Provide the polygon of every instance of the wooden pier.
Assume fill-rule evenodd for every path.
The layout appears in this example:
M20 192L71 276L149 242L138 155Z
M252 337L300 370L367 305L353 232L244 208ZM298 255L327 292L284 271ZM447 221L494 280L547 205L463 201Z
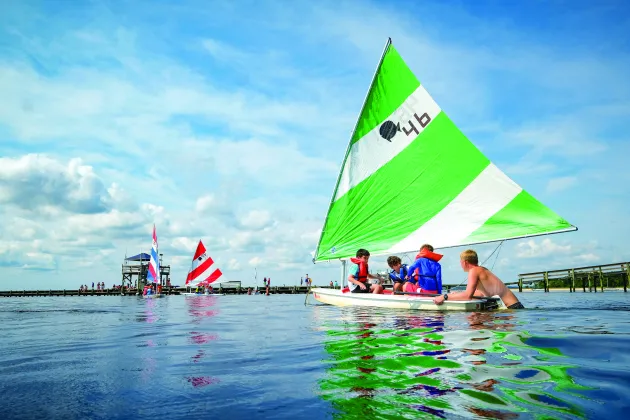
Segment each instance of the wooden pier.
M70 290L65 289L63 290L20 290L0 291L0 297L21 297L56 296L137 296L138 289L123 287L101 290L95 290L80 291L76 289ZM269 294L306 294L309 288L306 286L273 286L269 288ZM214 288L216 293L240 295L247 295L249 287L238 287L218 288ZM163 287L162 294L169 295L179 295L184 292L186 292L186 288ZM267 289L259 287L258 290L260 295L264 295ZM315 286L318 287L329 288L329 286ZM251 287L253 295L255 288Z
M604 292L605 288L622 288L626 293L630 282L630 262L623 262L611 264L581 267L541 272L519 274L518 286L521 293L528 286L531 288L541 289L548 293L552 289L567 288L571 292L576 292L576 288L582 288L583 292L587 291L598 293L598 287L600 292Z

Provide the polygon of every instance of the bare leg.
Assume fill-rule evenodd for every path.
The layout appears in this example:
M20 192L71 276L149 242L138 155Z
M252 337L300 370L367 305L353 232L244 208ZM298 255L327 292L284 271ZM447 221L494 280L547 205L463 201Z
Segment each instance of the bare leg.
M378 284L375 284L371 286L371 289L372 293L377 294L382 294L383 292L383 288L382 286Z

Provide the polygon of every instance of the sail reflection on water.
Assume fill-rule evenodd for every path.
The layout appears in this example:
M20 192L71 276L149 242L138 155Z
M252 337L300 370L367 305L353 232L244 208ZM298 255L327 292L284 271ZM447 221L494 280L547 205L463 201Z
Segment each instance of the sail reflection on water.
M575 384L567 370L575 366L561 364L564 356L556 349L534 347L527 344L528 333L515 330L516 323L509 314L481 313L461 315L469 328L462 330L455 330L444 323L453 320L453 316L441 314L413 315L406 313L383 313L357 308L346 308L341 321L326 321L327 337L324 344L330 366L320 384L322 398L332 402L338 418L402 416L406 418L431 417L440 418L480 416L494 418L511 418L528 413L535 413L564 418L585 417L580 409L580 400L584 398L579 392L588 388Z
M205 319L216 316L219 312L217 309L213 308L217 302L217 298L212 296L204 295L197 295L195 296L184 296L185 300L191 319L190 321L192 325L200 326ZM188 335L188 340L189 344L194 344L198 346L196 353L190 358L193 363L202 362L206 355L206 348L209 343L218 339L218 335L213 333L208 333L201 331L201 328L193 328ZM195 387L199 387L217 383L219 379L209 376L192 376L185 379Z

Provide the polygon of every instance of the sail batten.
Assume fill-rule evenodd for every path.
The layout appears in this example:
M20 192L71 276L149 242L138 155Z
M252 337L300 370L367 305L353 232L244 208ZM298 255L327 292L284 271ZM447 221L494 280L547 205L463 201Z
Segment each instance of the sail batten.
M454 124L406 65L390 41L380 62L346 152L314 258L314 262L352 257L358 248L367 248L374 255L411 252L427 241L437 248L443 248L570 231L576 228L530 195L492 163Z

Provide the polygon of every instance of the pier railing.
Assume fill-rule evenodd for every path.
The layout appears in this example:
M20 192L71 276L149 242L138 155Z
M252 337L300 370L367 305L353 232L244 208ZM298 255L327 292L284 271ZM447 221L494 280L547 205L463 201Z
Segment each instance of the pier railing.
M598 291L602 292L607 288L622 288L626 293L629 285L630 271L630 262L623 262L611 264L590 266L520 274L518 282L520 292L525 288L541 289L548 293L551 288L568 288L570 292L575 292L577 287L581 287L585 293L587 291L597 293Z

